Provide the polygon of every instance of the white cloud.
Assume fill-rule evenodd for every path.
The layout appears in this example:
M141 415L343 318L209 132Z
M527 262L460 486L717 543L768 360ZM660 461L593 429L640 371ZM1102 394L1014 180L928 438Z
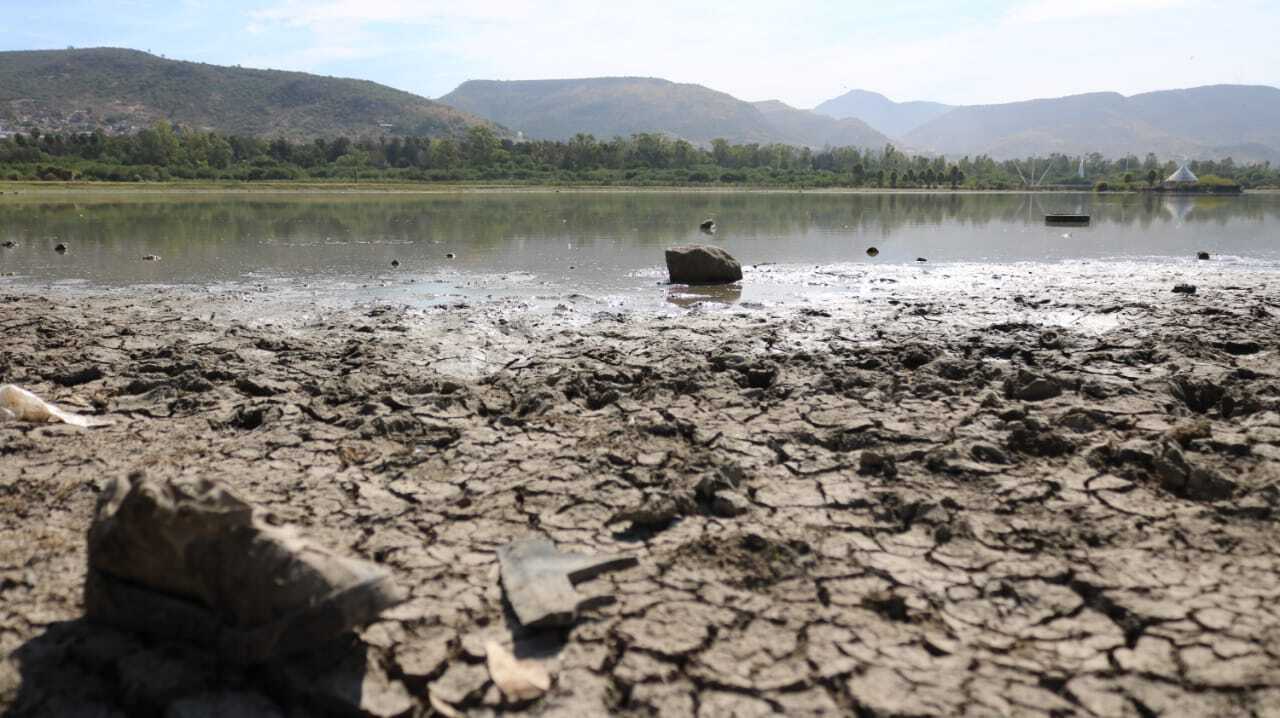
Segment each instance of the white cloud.
M451 20L474 21L511 21L531 18L537 14L537 4L529 1L505 0L498 2L443 2L439 0L425 0L418 2L407 0L327 0L320 2L309 2L305 0L286 0L276 5L249 13L253 22L259 26L274 23L280 23L295 27L320 27L338 24L387 22L421 24Z
M1093 20L1120 17L1173 9L1190 4L1187 0L1032 0L1014 6L1005 16L1005 22L1012 24L1029 24L1083 20Z

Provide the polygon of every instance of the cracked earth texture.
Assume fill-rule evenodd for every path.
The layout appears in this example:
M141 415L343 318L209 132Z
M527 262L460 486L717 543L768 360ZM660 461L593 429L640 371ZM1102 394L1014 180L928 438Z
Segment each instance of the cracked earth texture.
M0 424L0 656L0 703L13 715L493 715L1102 715L1280 716L1280 301L1266 272L1197 277L1197 295L1172 295L1167 275L1132 276L1078 265L938 287L905 270L869 296L815 307L695 309L672 316L603 313L575 322L557 312L529 316L506 304L414 310L389 306L337 309L273 325L234 291L195 296L181 292L0 296L0 382L15 382L71 409L112 416L117 424L88 432L58 425ZM300 525L318 541L392 567L413 598L352 638L294 660L248 670L229 669L186 646L158 644L90 625L80 618L86 532L97 493L108 478L140 468L157 477L202 476L224 480L278 521ZM496 549L527 535L543 535L567 550L635 554L640 564L579 585L584 596L608 600L565 631L517 631L499 589ZM484 646L493 639L548 666L555 682L542 698L511 705L488 679Z

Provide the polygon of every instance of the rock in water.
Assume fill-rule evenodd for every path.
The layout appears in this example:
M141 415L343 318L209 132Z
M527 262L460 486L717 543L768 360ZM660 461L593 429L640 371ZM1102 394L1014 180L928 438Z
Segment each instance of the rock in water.
M1197 254L1197 258L1200 260L1210 260L1211 256L1209 252L1205 251L1199 251Z
M702 245L691 245L668 248L665 253L666 262L671 283L688 284L723 284L742 280L741 264L721 248Z
M1197 293L1197 288L1195 285L1187 284L1176 284L1171 292L1182 294L1193 295Z
M701 223L700 226L701 231L708 233L714 233L716 229L716 222L712 219L708 218Z

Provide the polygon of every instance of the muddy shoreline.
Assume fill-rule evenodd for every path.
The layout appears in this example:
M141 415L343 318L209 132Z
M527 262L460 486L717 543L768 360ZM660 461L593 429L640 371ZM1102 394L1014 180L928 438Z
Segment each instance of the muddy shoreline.
M870 296L777 308L695 303L673 315L565 309L532 315L510 302L410 309L393 305L283 308L236 293L81 291L42 298L36 290L0 289L0 383L17 383L65 407L115 419L103 429L0 423L0 684L7 715L394 715L527 713L533 715L1275 715L1280 695L1280 276L1267 271L1196 272L1194 296L1169 291L1187 272L1173 266L1122 274L1088 264L987 273L999 279L939 284L922 274L894 273ZM137 468L159 477L197 475L225 480L282 522L297 524L322 542L393 568L414 597L349 643L261 670L230 671L188 647L156 644L80 621L86 528L103 482ZM578 551L634 554L640 564L579 585L582 594L610 599L566 631L513 634L498 582L496 549L530 534ZM546 663L556 682L543 698L512 706L489 682L483 646L493 639Z

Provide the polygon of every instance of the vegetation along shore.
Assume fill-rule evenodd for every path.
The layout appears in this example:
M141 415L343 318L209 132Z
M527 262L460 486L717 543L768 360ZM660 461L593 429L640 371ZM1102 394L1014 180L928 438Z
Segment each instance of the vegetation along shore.
M1178 166L1153 155L1107 158L1097 153L1080 158L1059 154L1015 160L998 160L986 155L951 158L906 153L889 144L877 149L833 147L818 149L782 144L734 144L718 138L705 147L654 132L605 139L582 133L568 140L517 141L501 137L488 127L475 125L460 137L321 138L306 141L219 134L175 127L163 121L134 134L25 132L0 140L0 180L66 182L224 182L399 183L610 186L934 189L1006 190L1021 189L1140 190L1154 188ZM1280 188L1280 169L1267 164L1239 164L1228 158L1189 163L1204 187Z

